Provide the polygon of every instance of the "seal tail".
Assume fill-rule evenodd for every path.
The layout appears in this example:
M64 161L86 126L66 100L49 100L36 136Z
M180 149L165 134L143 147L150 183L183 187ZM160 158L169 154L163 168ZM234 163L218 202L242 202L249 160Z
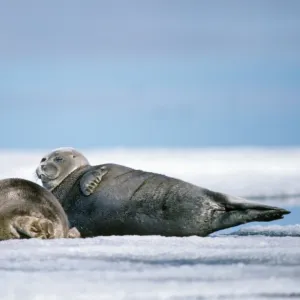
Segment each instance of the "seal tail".
M218 194L216 202L220 205L221 209L214 212L215 215L213 219L212 228L219 228L223 229L247 223L252 222L266 222L281 219L286 215L291 212L282 208L261 204L253 201L249 201L245 199L217 193Z

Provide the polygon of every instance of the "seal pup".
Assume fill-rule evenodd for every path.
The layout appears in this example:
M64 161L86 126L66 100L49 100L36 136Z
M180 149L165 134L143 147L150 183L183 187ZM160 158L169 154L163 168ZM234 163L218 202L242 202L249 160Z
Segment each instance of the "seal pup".
M44 156L36 170L37 176L41 179L43 186L51 191L59 200L68 216L71 225L77 227L83 237L90 237L102 235L152 235L175 236L189 236L193 235L206 236L216 231L254 221L270 221L283 218L283 215L291 213L287 210L254 202L209 190L178 179L155 173L147 172L112 163L91 166L86 158L79 152L72 148L59 148Z
M64 238L73 238L80 237L80 234L76 228L69 229L68 219L62 207L53 194L41 186L28 180L17 178L0 179L0 240L27 238L39 238L43 239Z

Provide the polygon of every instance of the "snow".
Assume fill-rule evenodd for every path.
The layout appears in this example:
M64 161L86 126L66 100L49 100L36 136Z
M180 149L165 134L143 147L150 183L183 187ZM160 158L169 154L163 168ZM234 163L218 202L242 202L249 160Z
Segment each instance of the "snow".
M254 226L242 228L234 232L229 233L230 235L247 236L257 235L270 236L285 236L300 237L300 224L295 224L297 225L288 225L284 226L276 225L267 226L267 225L263 226L259 225L260 226Z
M188 299L214 299L218 297L229 299L241 297L243 299L262 299L272 296L278 298L300 293L299 281L300 277L300 239L293 237L226 237L222 236L205 238L194 237L182 238L148 237L128 236L126 237L100 237L91 239L43 241L34 240L20 241L6 241L1 243L1 251L0 266L1 272L0 295L1 299Z
M300 148L260 148L204 149L158 149L154 150L144 149L120 149L101 150L79 149L87 157L91 164L98 164L111 162L146 170L160 173L179 178L204 187L238 196L256 196L260 197L296 195L285 200L291 203L300 202ZM16 176L23 177L35 181L34 171L42 157L53 149L34 151L20 152L0 151L0 161L1 167L0 178Z
M238 196L256 196L264 201L291 209L292 213L279 221L263 223L251 223L215 233L209 237L168 238L157 236L122 236L100 237L88 239L76 239L4 241L0 243L0 300L22 299L27 300L95 299L275 299L300 298L300 196L300 149L295 149L262 149L150 150L109 149L105 150L80 150L85 153L92 164L112 162L162 173L180 178L208 188ZM47 151L21 152L1 151L0 156L0 178L13 177L21 177L34 180L34 170L41 158Z

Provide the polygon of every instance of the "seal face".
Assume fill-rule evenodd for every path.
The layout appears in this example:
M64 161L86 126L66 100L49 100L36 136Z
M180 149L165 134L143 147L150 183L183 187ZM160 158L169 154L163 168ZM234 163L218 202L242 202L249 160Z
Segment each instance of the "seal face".
M8 179L0 180L0 240L26 238L40 238L45 239L75 237L80 237L79 231L75 228L69 229L68 219L64 211L59 202L53 194L34 182L18 178L10 178Z
M47 189L51 191L57 186L69 175L74 171L79 168L89 165L88 160L79 152L72 148L58 148L42 158L40 164L36 170L37 176L41 179L43 186Z
M37 168L37 174L45 187L50 189L60 202L68 216L71 225L77 227L83 237L90 237L102 235L153 235L176 236L188 236L192 235L205 236L219 230L255 221L270 221L279 219L290 212L283 209L245 200L241 198L212 191L165 175L138 170L115 164L107 164L92 166L87 163L83 165L68 163L53 173L44 171L41 165ZM73 155L63 150L55 150L52 152L62 157ZM60 164L50 159L41 162L47 171L47 164ZM86 158L81 154L81 160L87 162Z

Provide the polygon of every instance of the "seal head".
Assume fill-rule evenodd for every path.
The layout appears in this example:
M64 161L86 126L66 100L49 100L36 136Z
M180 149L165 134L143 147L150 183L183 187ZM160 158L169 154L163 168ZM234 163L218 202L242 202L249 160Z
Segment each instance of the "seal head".
M48 190L52 191L56 187L61 184L61 182L73 172L78 169L90 165L86 157L75 149L71 148L63 147L65 148L58 148L54 150L42 158L39 165L36 170L36 174L41 181L44 187Z

